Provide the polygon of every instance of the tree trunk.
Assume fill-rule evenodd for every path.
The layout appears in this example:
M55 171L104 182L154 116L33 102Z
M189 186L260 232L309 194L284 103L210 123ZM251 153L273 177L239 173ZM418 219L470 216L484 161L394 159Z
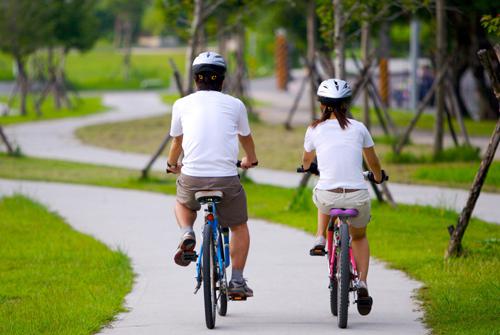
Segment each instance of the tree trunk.
M14 150L12 146L8 140L8 139L5 134L1 125L0 126L0 138L5 145L7 149L8 154L10 155L14 154Z
M131 64L132 41L133 29L132 23L130 17L127 17L124 21L123 25L124 35L123 37L124 41L124 56L123 60L124 70L124 77L127 82L130 78Z
M201 25L201 23L203 12L204 0L194 0L194 13L193 20L191 26L190 33L190 37L188 45L186 52L186 81L184 87L186 87L186 94L189 94L193 92L193 80L192 63L198 50L198 44L199 40L198 36Z
M362 56L361 54L363 64L366 65L368 60L369 50L370 46L369 39L369 35L370 26L368 22L364 22L362 25L361 38L361 50ZM371 128L370 112L369 103L369 95L368 88L365 84L363 91L363 118L365 126L369 129Z
M461 243L469 222L471 216L485 180L490 166L493 160L500 141L500 118L496 122L496 127L490 139L487 150L476 175L474 181L470 190L467 202L461 213L457 223L457 227L453 229L451 235L446 255L448 257L459 256L462 250ZM500 103L500 74L494 71L498 68L500 60L496 56L496 67L493 66L487 51L483 49L478 52L478 56L483 67L487 71L491 81L494 93L498 102Z
M336 78L344 80L346 79L345 66L345 47L344 16L343 9L342 0L332 0L334 9L334 60L335 74Z
M21 95L20 98L20 115L27 116L26 103L27 97L29 89L28 77L25 68L25 60L20 57L16 57L15 60L17 68L17 80L20 90Z
M440 81L437 85L436 90L436 113L434 135L433 155L438 155L443 149L444 122L444 110L445 106L444 95L445 95L444 82ZM443 66L446 49L445 14L445 0L436 0L436 21L437 25L436 42L437 49L436 56L436 68L440 70Z
M387 108L390 103L390 78L389 69L390 47L390 35L389 22L383 21L381 24L379 35L380 44L379 47L379 94L382 100L382 102Z
M307 7L307 61L306 59L307 67L307 73L309 77L310 92L309 97L310 102L311 120L314 120L316 117L316 99L317 101L316 92L316 85L314 75L315 60L316 40L315 34L316 32L316 5L315 1L309 1Z

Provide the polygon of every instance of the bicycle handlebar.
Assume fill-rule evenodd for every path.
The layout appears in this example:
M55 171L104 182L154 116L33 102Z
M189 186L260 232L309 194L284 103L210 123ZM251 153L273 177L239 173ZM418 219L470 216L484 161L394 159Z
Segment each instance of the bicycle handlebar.
M241 162L243 161L239 160L238 160L236 164L237 167L240 168L241 168ZM253 162L252 165L253 166L258 166L258 160L257 162Z
M384 182L389 180L389 176L386 174L385 170L381 170L382 174L382 179L379 183L375 180L374 175L372 171L364 171L363 173L364 179L373 182L377 184L380 184ZM296 169L297 174L298 173L306 173L308 172L315 175L319 176L320 174L318 167L316 163L311 163L310 167L306 170L301 166Z
M241 160L238 160L236 164L237 167L240 168L241 168ZM253 163L252 162L252 166L258 166L258 161ZM174 172L170 171L167 167L166 172L168 174L172 173Z

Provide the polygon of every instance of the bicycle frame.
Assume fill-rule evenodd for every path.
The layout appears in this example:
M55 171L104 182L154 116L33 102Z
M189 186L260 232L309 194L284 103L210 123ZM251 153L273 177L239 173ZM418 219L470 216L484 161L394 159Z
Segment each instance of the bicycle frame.
M221 233L218 218L216 214L216 203L208 203L207 213L205 216L205 225L210 225L212 229L213 239L215 245L217 246L216 251L216 258L218 266L217 276L217 280L220 280L223 276L224 271L221 270L229 266L230 255L228 253L226 256L224 249L224 240ZM201 268L201 264L203 257L203 243L202 243L196 265L196 278L199 284L202 280ZM209 219L211 215L212 219Z
M336 220L335 217L331 217L328 224L327 235L327 245L330 279L335 279L336 273L335 273L337 258L337 248L339 244L340 240L340 236L338 233L341 224L348 224L346 217L340 217ZM349 244L349 255L351 267L351 281L354 281L354 285L359 279L356 264L352 250L350 242Z

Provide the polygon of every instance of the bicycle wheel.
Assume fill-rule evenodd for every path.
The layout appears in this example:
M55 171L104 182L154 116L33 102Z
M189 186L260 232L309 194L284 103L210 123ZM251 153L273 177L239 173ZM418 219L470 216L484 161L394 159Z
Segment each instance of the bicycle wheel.
M348 319L349 295L350 275L349 242L349 236L348 225L343 222L340 226L340 249L338 261L337 276L338 285L337 286L337 302L338 314L337 319L339 328L346 328Z
M223 274L218 283L218 288L219 294L217 307L219 315L224 316L227 314L227 301L228 303L227 296L226 273L225 268L224 268L219 272ZM229 256L224 254L224 247L222 243L222 238L219 234L219 247L221 251L222 249L223 261L223 265L224 263L224 257L228 257Z
M205 224L203 235L203 258L202 263L203 267L202 271L203 275L204 297L205 316L207 329L213 329L215 325L217 303L216 286L217 278L216 274L215 251L211 224Z
M339 315L338 314L338 310L337 305L338 304L337 299L337 280L334 278L330 278L330 287L329 285L330 291L330 303L331 313L335 316ZM335 276L336 270L336 264L333 271L333 272Z

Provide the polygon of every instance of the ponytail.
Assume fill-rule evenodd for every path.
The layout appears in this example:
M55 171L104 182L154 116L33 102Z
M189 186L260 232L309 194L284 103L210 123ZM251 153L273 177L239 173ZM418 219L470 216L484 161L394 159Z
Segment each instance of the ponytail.
M344 99L334 102L329 101L328 103L324 103L325 107L323 111L320 119L312 122L311 126L314 128L321 123L329 119L330 119L332 113L334 114L336 119L337 119L342 130L346 129L350 123L347 117L347 112L349 104L349 100Z

